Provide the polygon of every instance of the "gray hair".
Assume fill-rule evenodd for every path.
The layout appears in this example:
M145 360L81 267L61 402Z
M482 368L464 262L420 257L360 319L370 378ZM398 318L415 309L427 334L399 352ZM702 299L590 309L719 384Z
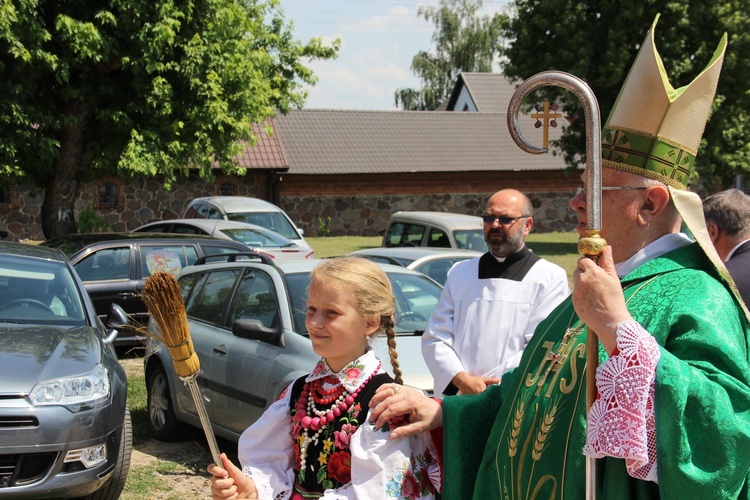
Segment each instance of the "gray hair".
M740 190L732 188L712 195L706 198L703 202L703 208L706 224L713 222L730 237L743 237L747 234L750 234L750 197Z

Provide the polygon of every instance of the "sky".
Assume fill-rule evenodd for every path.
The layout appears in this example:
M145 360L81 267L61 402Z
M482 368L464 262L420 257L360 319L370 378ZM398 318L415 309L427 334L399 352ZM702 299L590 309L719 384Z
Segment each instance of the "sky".
M416 15L419 5L438 5L438 0L280 0L285 19L294 23L293 34L296 39L306 43L311 37L321 37L324 42L338 38L342 39L338 59L326 61L314 61L307 64L319 79L317 85L310 89L305 108L328 109L395 110L394 91L399 88L421 88L421 82L410 69L412 59L421 50L428 50L434 45L432 41L434 26ZM480 13L489 14L499 10L508 0L486 0Z

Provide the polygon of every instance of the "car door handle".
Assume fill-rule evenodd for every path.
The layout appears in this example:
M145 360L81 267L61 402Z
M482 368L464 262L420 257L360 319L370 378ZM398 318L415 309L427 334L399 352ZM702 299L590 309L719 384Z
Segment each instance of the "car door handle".
M118 293L118 297L123 298L132 298L136 297L136 298L141 296L142 295L136 292L124 292L119 294Z
M221 354L227 354L227 351L225 345L221 344L223 345L215 346L213 349L214 352Z

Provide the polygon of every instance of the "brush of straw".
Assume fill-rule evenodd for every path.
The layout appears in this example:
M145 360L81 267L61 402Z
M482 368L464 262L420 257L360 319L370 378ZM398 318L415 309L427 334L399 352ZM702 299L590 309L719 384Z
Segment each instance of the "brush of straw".
M200 361L194 350L181 291L179 285L173 275L167 272L157 271L148 278L144 286L142 293L143 300L156 326L156 332L144 332L149 336L162 343L167 347L175 372L189 387L214 461L217 466L222 466L219 450L196 378L200 368Z

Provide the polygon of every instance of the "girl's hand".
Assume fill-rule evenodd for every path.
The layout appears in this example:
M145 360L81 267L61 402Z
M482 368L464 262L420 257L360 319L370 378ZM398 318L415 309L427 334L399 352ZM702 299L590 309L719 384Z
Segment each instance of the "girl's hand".
M258 499L258 494L253 480L247 476L228 459L223 452L221 457L223 468L211 463L206 469L212 475L210 479L212 496L214 500L223 499Z
M442 407L439 403L415 390L396 384L384 384L378 388L370 403L369 420L379 429L389 422L395 422L405 415L408 423L397 427L389 434L391 439L413 435L425 431L434 429L442 425Z

